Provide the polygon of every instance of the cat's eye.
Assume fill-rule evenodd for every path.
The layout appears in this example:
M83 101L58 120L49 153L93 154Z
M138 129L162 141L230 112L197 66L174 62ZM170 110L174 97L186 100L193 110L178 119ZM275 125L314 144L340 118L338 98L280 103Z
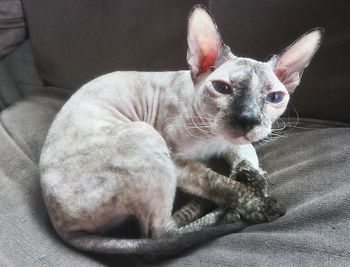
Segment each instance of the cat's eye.
M213 81L212 84L212 88L213 86L214 90L221 94L232 94L232 89L227 83L220 81Z
M266 101L271 103L276 104L282 102L284 98L285 94L284 92L280 91L275 91L277 92L272 92L268 94L267 93L266 100Z

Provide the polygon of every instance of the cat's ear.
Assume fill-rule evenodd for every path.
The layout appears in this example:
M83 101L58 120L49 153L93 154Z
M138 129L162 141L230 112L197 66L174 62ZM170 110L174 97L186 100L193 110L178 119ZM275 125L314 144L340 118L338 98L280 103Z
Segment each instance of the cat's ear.
M206 9L206 8L200 5L196 5L192 10L189 17L187 39L188 43L187 60L193 78L196 79L201 74L211 70L216 67L219 61L223 62L219 59L223 57L227 58L233 56L228 47L223 42L219 33L216 25Z
M317 51L321 43L322 38L324 30L321 28L316 28L307 33L302 36L296 41L291 45L284 50L279 56L274 57L271 61L273 65L276 75L285 86L289 93L292 93L296 87L299 85L302 74L304 70L309 64L312 58Z

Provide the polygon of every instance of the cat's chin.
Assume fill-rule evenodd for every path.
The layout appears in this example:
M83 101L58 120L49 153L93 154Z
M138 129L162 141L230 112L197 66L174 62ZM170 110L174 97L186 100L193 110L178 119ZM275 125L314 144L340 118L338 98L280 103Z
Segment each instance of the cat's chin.
M230 142L230 143L239 144L248 144L259 141L267 136L268 136L269 132L265 132L264 130L260 129L256 129L239 135L231 134L233 135L223 135L224 139Z
M248 144L259 141L260 140L266 137L270 132L268 127L256 127L249 131L245 131L237 129L231 128L221 128L221 131L218 131L226 141L236 144Z
M235 137L231 136L224 136L224 139L231 143L238 144L248 144L253 143L251 142L253 141L249 140L249 138L244 135L244 136Z
M248 140L250 140L251 143L260 141L261 140L265 138L269 135L271 131L271 127L256 127L250 131L245 135Z

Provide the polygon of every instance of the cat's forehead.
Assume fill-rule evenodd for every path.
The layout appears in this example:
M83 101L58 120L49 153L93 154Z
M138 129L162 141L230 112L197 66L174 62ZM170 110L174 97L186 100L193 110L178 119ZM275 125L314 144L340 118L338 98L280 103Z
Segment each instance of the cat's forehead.
M240 58L238 57L226 62L222 65L211 75L211 79L224 79L229 82L236 83L241 83L258 84L267 86L272 85L276 82L276 77L274 73L270 64L268 63L258 61L248 58Z

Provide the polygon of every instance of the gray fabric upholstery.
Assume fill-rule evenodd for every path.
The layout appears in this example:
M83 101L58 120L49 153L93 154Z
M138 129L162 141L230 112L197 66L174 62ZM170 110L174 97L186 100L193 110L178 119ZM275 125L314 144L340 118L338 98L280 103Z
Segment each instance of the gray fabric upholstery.
M0 59L2 58L13 50L21 43L25 40L26 34L25 20L24 18L21 0L0 0Z
M35 56L37 60L38 68L45 84L67 88L75 90L84 83L102 74L117 70L173 70L186 68L186 29L188 13L194 4L200 3L208 5L208 1L192 0L146 1L133 0L103 1L67 0L63 1L49 0L24 0L23 2Z
M37 72L34 61L31 45L29 39L22 44L17 49L0 61L0 111L18 100L22 97L28 96L34 92L36 88L42 88L42 81Z
M46 92L40 91L23 101L18 102L5 110L0 115L0 121L2 125L10 135L15 143L16 143L24 154L33 162L37 163L39 159L41 147L45 138L49 126L51 121L60 108L64 100L67 99L69 94L65 93L65 89L50 88L50 94L46 94Z
M345 266L350 264L350 245L349 241L350 227L350 153L350 128L339 128L334 124L321 123L302 123L287 137L278 139L270 143L259 145L258 150L263 167L271 174L270 183L273 194L287 206L287 214L274 222L249 227L241 233L228 235L191 250L173 259L161 262L156 266L282 266ZM48 95L39 94L17 103L1 113L0 141L0 209L2 215L0 221L1 228L0 235L0 260L14 266L93 266L103 264L122 266L144 266L137 259L118 256L108 256L83 254L65 246L50 225L41 196L37 163L41 146L50 123L66 98L60 93ZM56 87L51 90L61 91Z

